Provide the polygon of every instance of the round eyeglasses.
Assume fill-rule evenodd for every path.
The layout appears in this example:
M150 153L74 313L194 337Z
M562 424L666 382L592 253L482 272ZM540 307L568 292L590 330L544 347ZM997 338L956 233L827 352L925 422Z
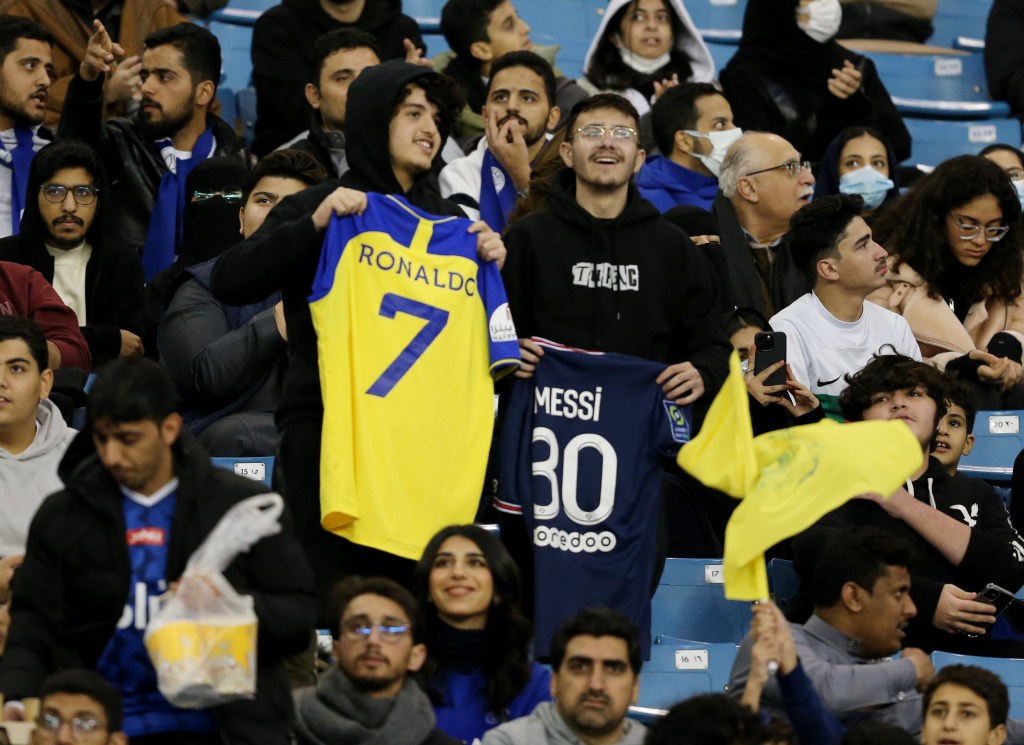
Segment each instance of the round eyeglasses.
M623 125L610 126L606 126L598 124L588 124L576 129L576 133L582 138L588 140L597 140L604 139L607 132L614 140L629 140L637 138L637 130Z
M958 229L960 239L966 241L972 240L976 238L984 231L985 240L991 243L1000 241L1009 232L1009 226L983 227L979 225L964 224L956 218L952 218L954 223Z
M811 171L811 163L807 161L789 160L784 163L768 168L761 169L744 175L748 177L777 170L786 170L789 176L794 178L798 177L803 169Z
M64 723L71 727L72 738L76 741L84 741L95 732L104 730L106 726L101 720L93 716L85 715L78 715L66 720L54 711L45 711L40 713L36 721L36 731L47 738L56 737Z
M89 205L95 202L99 189L90 185L77 185L71 186L54 183L46 183L39 188L47 202L63 204L70 190L76 203L83 206Z

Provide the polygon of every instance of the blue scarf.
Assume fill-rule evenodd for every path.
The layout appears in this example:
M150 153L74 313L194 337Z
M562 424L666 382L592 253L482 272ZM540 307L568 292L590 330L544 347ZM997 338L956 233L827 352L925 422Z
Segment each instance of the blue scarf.
M481 174L481 186L479 204L481 217L492 230L501 233L505 226L515 204L517 195L512 178L488 148L484 153Z
M27 196L26 192L31 164L35 153L33 132L31 127L19 126L14 128L17 144L10 152L11 162L0 161L4 165L12 169L11 203L12 213L12 234L18 234L20 230L20 222L26 203ZM5 149L1 141L0 149Z
M170 266L176 256L186 198L186 180L190 171L209 156L213 146L214 140L211 127L207 127L198 139L193 149L191 158L184 160L175 160L170 138L155 142L169 168L162 177L150 221L142 257L145 278L147 282L158 272Z

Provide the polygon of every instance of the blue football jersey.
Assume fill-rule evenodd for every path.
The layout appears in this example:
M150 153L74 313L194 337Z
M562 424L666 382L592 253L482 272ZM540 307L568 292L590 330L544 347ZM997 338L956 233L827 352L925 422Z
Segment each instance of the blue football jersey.
M531 380L515 380L510 393L501 442L499 491L495 506L502 511L523 516L530 533L535 561L535 654L546 657L553 634L564 619L587 606L604 605L624 613L638 625L645 654L650 644L650 598L655 562L655 542L659 492L664 468L690 436L691 411L668 400L655 380L666 365L621 354L586 352L535 339L544 349L544 355Z

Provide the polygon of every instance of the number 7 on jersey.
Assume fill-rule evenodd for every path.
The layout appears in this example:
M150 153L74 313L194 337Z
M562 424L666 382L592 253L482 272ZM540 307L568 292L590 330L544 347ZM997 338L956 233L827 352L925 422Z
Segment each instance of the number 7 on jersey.
M392 293L386 293L382 298L379 315L393 320L398 312L424 319L426 323L407 345L367 390L368 394L385 398L444 329L449 319L449 311Z

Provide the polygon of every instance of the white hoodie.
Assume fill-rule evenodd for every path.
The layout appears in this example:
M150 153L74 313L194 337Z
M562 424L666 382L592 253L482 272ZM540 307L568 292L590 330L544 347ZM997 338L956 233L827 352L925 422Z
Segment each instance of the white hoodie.
M40 402L37 411L37 430L33 442L21 453L13 455L0 447L0 557L24 553L30 521L46 496L63 488L63 483L57 473L58 466L68 446L78 433L66 424L57 407L47 398Z

